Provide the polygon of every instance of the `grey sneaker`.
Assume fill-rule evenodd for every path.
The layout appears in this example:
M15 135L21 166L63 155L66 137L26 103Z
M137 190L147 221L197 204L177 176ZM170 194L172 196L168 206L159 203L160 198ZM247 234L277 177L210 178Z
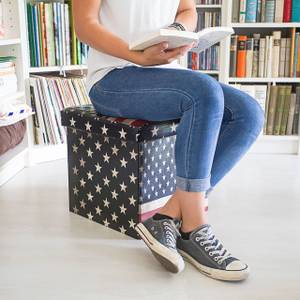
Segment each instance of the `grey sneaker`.
M177 273L181 272L184 268L184 263L183 259L177 250L176 245L176 241L180 234L179 233L173 221L169 219L159 220L154 220L152 217L142 223L138 223L135 228L143 240L152 252L156 259L169 271L173 273Z
M179 237L177 241L177 248L179 252L184 258L186 260L193 264L197 269L206 275L215 279L230 281L237 281L245 279L249 274L249 268L247 264L243 263L229 253L215 236L212 231L210 224L204 224L193 231L190 235L189 240L185 240Z

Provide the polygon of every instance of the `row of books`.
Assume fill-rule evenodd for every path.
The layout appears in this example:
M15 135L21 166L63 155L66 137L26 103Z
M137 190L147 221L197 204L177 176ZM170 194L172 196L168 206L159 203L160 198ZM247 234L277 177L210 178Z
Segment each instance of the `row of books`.
M198 9L198 18L196 32L197 32L203 29L204 28L210 27L221 26L221 15L220 11L205 11Z
M30 63L32 67L54 66L67 65L77 65L86 64L88 49L87 45L80 42L76 37L73 24L72 9L71 5L72 1L70 3L52 2L47 2L27 3L28 33L30 56Z
M213 46L198 54L199 53L192 52L188 52L188 59L187 57L188 63L188 68L194 70L219 70L220 47L219 45L215 45Z
M299 34L293 27L291 37L281 37L281 31L275 31L270 35L263 37L258 33L256 33L251 37L244 35L234 35L231 37L230 60L230 77L300 77L300 45Z
M232 22L238 22L242 23L249 22L300 22L300 0L232 0Z
M233 86L242 90L256 99L265 111L265 124L263 132L267 135L299 135L299 121L300 99L300 86L284 85L252 85L234 84Z
M16 57L12 56L0 56L0 96L1 98L9 94L13 94L13 93L17 92L17 77L16 73L15 64Z
M66 78L61 76L55 76L48 74L42 76L32 75L30 78L31 105L36 113L33 117L34 129L34 138L35 144L47 145L52 144L61 144L66 142L66 136L64 128L61 125L60 111L67 107L89 104L91 103L85 88L84 78L80 76L68 75Z
M203 5L220 5L222 4L222 0L196 0L196 4Z

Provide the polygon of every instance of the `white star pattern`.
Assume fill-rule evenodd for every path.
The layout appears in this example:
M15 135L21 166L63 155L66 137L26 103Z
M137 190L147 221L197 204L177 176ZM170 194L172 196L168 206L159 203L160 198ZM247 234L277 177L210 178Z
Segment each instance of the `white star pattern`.
M120 159L121 165L121 167L125 167L126 169L126 164L129 163L125 160L124 156L121 161Z
M116 179L119 172L115 170L117 169L113 168L115 169L111 170L112 173L112 177L116 177Z
M151 131L152 133L152 137L159 135L158 134L158 132L159 128L155 126L154 127Z
M104 160L104 162L108 162L109 163L110 156L108 156L107 152L104 156L103 154Z
M176 132L176 127L177 129L178 124L175 124L173 121L171 128L172 132Z
M75 124L76 122L73 117L70 119L70 126L75 127Z
M110 186L109 185L110 180L108 180L107 175L104 179L103 177L104 185Z
M92 171L89 171L87 174L88 180L92 180L94 175L90 172Z
M91 131L91 128L92 126L88 121L85 125L87 131Z
M119 228L121 233L124 234L125 234L127 230L125 229L123 225L120 227Z
M103 222L104 226L108 227L110 224L107 219L107 217Z
M101 194L102 186L101 188L99 184L98 184L95 186L96 192L97 193Z
M74 153L77 153L78 149L78 147L74 144L72 147Z
M94 197L90 192L87 194L88 200L92 202L93 201L93 197Z
M105 125L105 123L102 128L101 126L102 131L102 135L103 134L107 135L108 133L107 134L108 129Z
M102 144L98 143L100 142L98 140L95 144L96 150L99 150L100 152Z
M96 170L96 172L100 172L99 173L101 172L101 168L102 168L99 164L98 162L95 166Z
M87 215L89 220L92 220L93 218L93 216L90 211Z
M81 178L80 182L80 186L83 187L85 187L86 182L85 182L83 178Z
M91 157L92 159L93 151L89 148L87 151L88 158L89 157Z
M83 146L85 145L85 140L82 135L79 139L80 145L84 145Z
M127 186L124 184L124 180L121 185L120 183L121 191L127 192L126 191Z
M115 146L110 149L112 149L112 154L117 156L118 154L119 149L116 147L116 145L113 145Z
M107 198L103 200L104 206L105 207L109 208L109 204L110 204L108 200L107 199Z
M134 149L130 152L129 152L131 156L131 160L132 159L136 160L136 158L138 154L138 153L135 152Z
M73 208L73 212L76 214L78 214L79 210L75 205Z
M85 165L86 161L82 160L84 159L82 158L79 160L80 164L81 167L85 167Z
M86 204L83 199L82 201L81 199L80 203L80 207L84 209L85 209Z
M78 171L79 171L76 166L71 169L73 169L73 173L74 175L78 175Z
M137 201L132 195L129 199L130 205L136 206L135 205L136 200Z
M121 206L119 206L121 213L125 215L126 213L127 207L126 209L123 203Z
M133 219L132 219L128 221L129 223L129 227L134 229L136 224Z
M102 211L98 205L95 209L96 210L96 214L101 215Z
M124 131L123 127L121 131L119 131L120 135L120 138L122 138L126 139L126 134L128 134Z
M137 178L134 174L133 172L130 176L129 174L130 182L136 183L135 182Z
M111 213L112 221L117 222L118 217L115 213L114 211L112 215Z
M73 191L74 195L78 195L79 190L78 190L76 186L73 188Z
M112 196L112 198L117 200L118 192L117 194L115 189L114 191L111 192Z

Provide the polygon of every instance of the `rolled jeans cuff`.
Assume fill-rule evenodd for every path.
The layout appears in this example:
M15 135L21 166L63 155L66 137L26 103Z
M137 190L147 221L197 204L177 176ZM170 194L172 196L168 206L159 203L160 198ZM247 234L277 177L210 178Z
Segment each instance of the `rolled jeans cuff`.
M211 175L206 178L200 179L190 179L178 176L176 176L176 186L181 189L185 191L192 192L204 192L208 190L211 186L210 183Z

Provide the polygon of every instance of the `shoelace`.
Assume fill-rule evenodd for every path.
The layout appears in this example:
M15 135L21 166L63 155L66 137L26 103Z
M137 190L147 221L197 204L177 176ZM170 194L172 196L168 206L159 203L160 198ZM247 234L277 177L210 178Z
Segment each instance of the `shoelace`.
M176 233L177 229L172 226L169 222L164 221L162 224L163 224L165 235L166 235L165 238L167 246L172 248L175 249L176 249L176 243L177 237Z
M200 229L197 233L197 234L201 235L196 237L195 240L200 243L201 246L208 245L204 247L206 252L207 251L209 255L213 257L213 258L217 263L221 265L227 258L232 257L231 253L227 250L224 247L220 242L215 236L212 231L211 227L206 227L202 229ZM214 251L209 251L212 250Z

